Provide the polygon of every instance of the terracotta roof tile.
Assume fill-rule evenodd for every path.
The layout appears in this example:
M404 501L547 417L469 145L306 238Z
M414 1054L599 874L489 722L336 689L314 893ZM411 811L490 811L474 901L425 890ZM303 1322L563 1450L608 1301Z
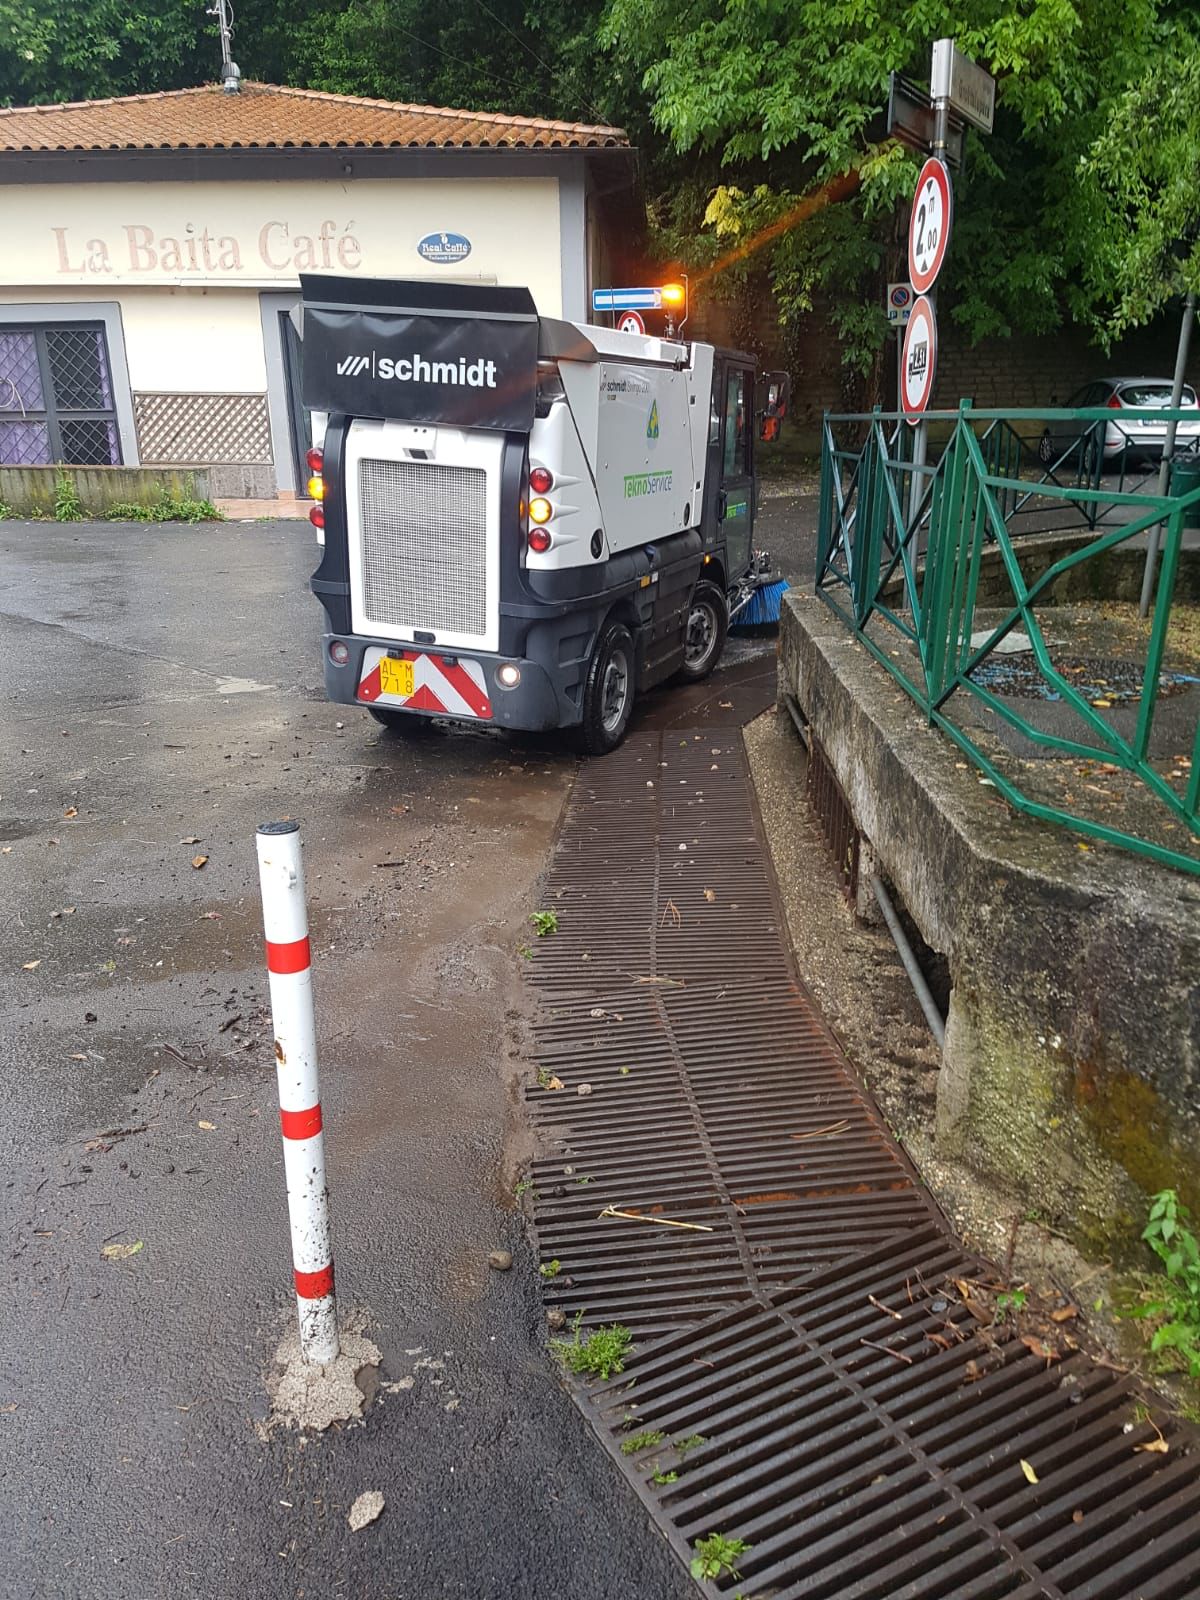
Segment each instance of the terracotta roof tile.
M628 147L625 131L610 127L407 104L248 82L235 94L225 94L219 85L75 103L0 109L0 151L63 150L112 150L333 147L581 148Z

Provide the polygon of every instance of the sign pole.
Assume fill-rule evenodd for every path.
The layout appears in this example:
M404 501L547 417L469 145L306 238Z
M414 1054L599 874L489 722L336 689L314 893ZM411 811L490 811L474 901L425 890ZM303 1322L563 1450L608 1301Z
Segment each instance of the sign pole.
M918 470L926 465L928 444L928 426L923 416L917 427L914 440L909 505L910 532L915 524L923 494L924 475ZM949 104L945 98L939 98L935 103L935 123L932 155L937 159L945 161L949 116ZM936 284L927 292L936 314Z

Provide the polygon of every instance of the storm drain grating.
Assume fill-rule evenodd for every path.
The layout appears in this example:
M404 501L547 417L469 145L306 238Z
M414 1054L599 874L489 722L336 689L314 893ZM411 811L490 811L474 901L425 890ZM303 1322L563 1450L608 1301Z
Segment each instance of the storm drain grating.
M536 1229L548 1303L589 1325L622 1322L637 1342L621 1378L578 1399L684 1559L697 1539L718 1531L749 1546L711 1593L848 1599L1183 1600L1200 1592L1200 1455L1182 1433L1160 1454L1118 1375L1067 1349L1061 1361L977 1320L961 1285L980 1268L953 1240L792 973L738 733L645 735L580 774L556 850L545 903L558 913L558 931L539 943L530 975L539 995L535 1039L538 1085L528 1091L541 1154L533 1166ZM652 1441L628 1456L619 1447L645 1432Z

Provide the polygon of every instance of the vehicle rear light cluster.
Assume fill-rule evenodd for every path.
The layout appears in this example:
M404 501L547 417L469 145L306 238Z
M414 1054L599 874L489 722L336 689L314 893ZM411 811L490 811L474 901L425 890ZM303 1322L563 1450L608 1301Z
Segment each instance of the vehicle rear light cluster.
M310 498L317 502L310 510L309 519L313 526L323 530L325 523L323 502L325 490L323 475L323 449L314 446L307 451L305 459L309 474L307 489Z
M537 554L545 553L552 547L553 537L548 525L554 513L553 503L546 497L553 486L554 480L551 472L546 467L536 466L531 469L529 476L530 497L528 504L528 514L530 525L527 537L528 549Z
M1107 403L1107 409L1123 409L1123 403L1118 395L1114 393Z

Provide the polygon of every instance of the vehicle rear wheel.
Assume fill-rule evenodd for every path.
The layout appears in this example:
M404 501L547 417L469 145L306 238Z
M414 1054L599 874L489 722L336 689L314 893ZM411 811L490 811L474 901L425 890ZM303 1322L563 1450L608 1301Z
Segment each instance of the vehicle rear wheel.
M722 590L710 582L701 581L696 586L691 599L684 644L684 659L678 675L685 682L698 682L709 676L715 667L723 651L729 624L728 601Z
M371 717L386 728L407 739L416 739L427 737L435 731L433 721L424 715L404 712L385 707L371 706L367 708Z
M1038 444L1038 456L1041 463L1048 466L1052 464L1054 457L1054 450L1052 438L1049 429L1044 429Z
M632 636L623 624L612 622L603 628L593 653L584 687L582 720L578 730L578 743L586 754L596 756L610 753L622 742L633 706L635 660Z

